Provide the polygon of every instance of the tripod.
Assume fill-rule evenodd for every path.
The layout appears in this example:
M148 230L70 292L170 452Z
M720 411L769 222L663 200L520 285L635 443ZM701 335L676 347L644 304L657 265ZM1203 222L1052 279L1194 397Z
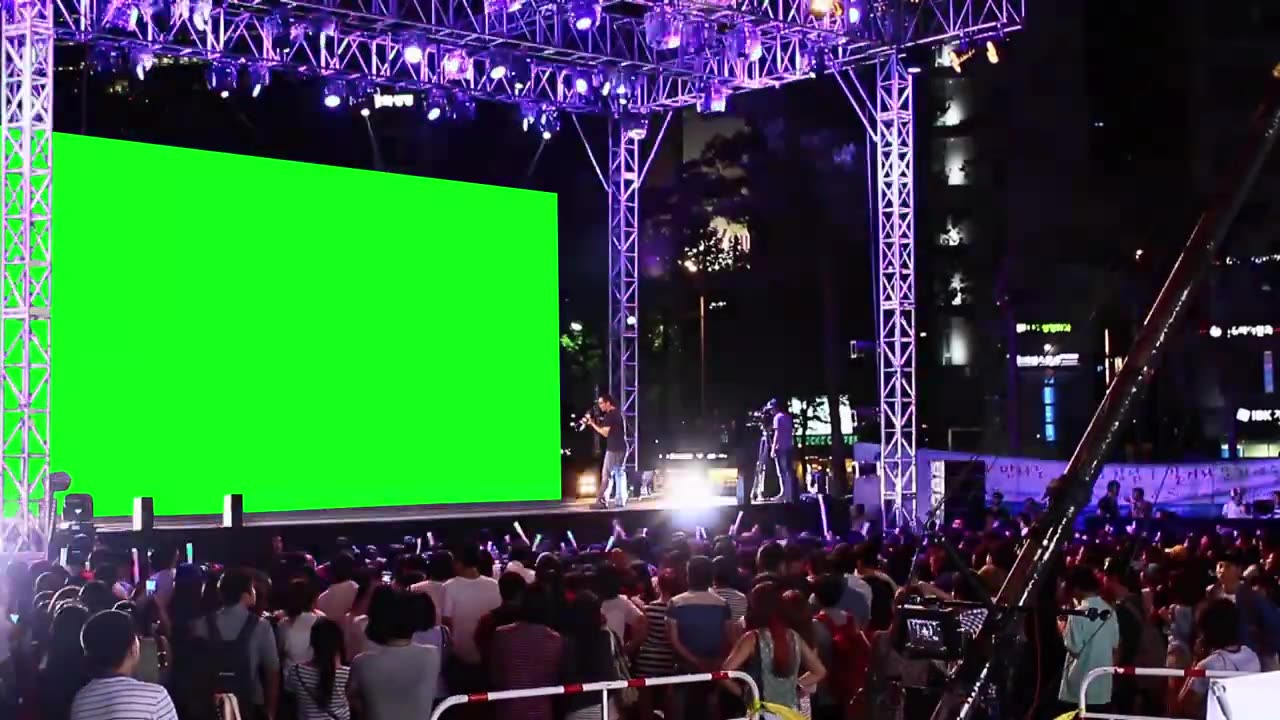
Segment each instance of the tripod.
M763 502L768 470L771 463L772 429L767 425L761 425L761 434L759 442L755 470L750 497L753 503Z

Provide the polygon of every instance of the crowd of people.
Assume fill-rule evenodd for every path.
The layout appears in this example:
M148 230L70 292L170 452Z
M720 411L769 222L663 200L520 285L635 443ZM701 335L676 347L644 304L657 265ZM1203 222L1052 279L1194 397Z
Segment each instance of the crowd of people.
M753 677L763 701L817 720L929 716L950 665L902 651L900 620L904 603L985 602L1002 584L1039 510L1031 503L1013 518L999 506L967 530L962 523L925 542L902 530L868 539L855 531L840 539L761 526L735 536L675 533L660 542L643 532L627 536L619 524L607 545L534 547L521 540L357 547L341 539L323 556L276 544L265 564L192 565L168 548L156 548L136 568L129 556L100 545L82 567L43 562L8 565L0 601L9 608L0 624L0 716L31 720L200 720L232 716L273 720L426 720L442 698L456 694L737 669ZM1172 542L1109 525L1076 535L1037 605L1042 611L1023 615L1030 662L1007 663L1013 681L998 689L986 714L1050 717L1079 701L1084 674L1106 664L1255 671L1276 669L1280 642L1280 547L1263 535L1215 533ZM724 681L614 692L606 710L597 693L462 705L449 714L519 720L674 720L741 717L749 708L740 683ZM1185 717L1203 713L1207 681L1105 677L1089 685L1087 703L1096 709ZM968 605L959 614L970 639L991 609ZM1060 607L1100 611L1060 616Z

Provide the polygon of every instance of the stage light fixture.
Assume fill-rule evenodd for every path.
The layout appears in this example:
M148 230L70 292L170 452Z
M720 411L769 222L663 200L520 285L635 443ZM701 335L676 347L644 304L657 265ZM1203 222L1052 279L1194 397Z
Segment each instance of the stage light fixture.
M865 15L865 8L863 0L845 0L846 10L846 16L847 20L850 25L856 25L860 23Z
M225 62L214 62L205 71L206 83L210 91L218 93L221 98L226 99L235 88L237 84L237 69L235 65Z
M518 10L524 6L526 0L485 0L485 10L487 14L502 14L514 12Z
M624 115L621 119L622 124L625 132L630 139L641 140L647 136L648 125L648 121L647 117L640 115Z
M415 65L422 63L424 55L422 42L417 36L408 36L403 42L403 56L405 61L410 64Z
M521 122L521 127L524 132L529 132L536 124L540 109L538 103L528 102L523 102L520 104Z
M444 117L448 107L448 97L444 91L439 88L432 88L427 94L424 101L424 109L427 121L434 122Z
M130 65L134 74L139 81L144 80L147 72L154 66L154 54L148 50L144 49L135 49L130 54Z
M592 76L592 83L598 90L602 97L607 97L613 92L613 73L607 70L597 69Z
M553 135L560 130L560 123L557 109L553 107L544 105L539 111L537 121L537 125L543 140L550 140Z
M332 80L326 83L323 100L325 107L332 109L339 107L344 101L346 97L346 87L344 82L340 80Z
M680 47L681 39L682 23L680 17L667 9L655 9L646 14L644 22L646 41L653 49L674 49Z
M256 99L260 94L263 88L267 87L270 82L270 71L267 65L254 65L249 67L248 74L251 97Z
M489 55L486 61L486 73L490 80L499 81L505 78L509 74L511 59L509 53L502 51L493 51Z
M212 0L192 0L190 4L190 15L192 23L196 30L203 33L211 27Z
M468 123L474 120L476 112L476 105L474 99L467 93L461 90L455 90L452 95L449 108L449 115L451 120L462 123Z
M366 118L370 117L374 106L374 102L372 94L359 94L353 98L352 103L361 117Z
M590 31L598 24L601 18L602 6L598 0L571 0L568 7L572 25L574 29L580 32Z
M948 49L946 57L949 65L956 73L961 73L964 63L973 56L974 51L966 41L961 43Z
M810 0L809 9L812 16L817 19L823 19L832 14L837 4L837 0Z
M532 81L533 75L533 66L532 62L529 58L517 55L511 58L506 75L506 79L513 89L517 91L521 91Z
M591 89L592 83L591 76L582 71L574 69L570 69L565 71L562 77L562 87L566 89L570 92L584 97L588 95Z
M990 64L998 64L1000 61L1000 57L998 47L994 40L988 40L985 45L986 51L986 56Z
M708 84L698 102L697 108L700 113L707 114L724 112L726 110L728 93L727 89L715 83Z
M618 105L627 105L635 91L634 81L630 74L621 70L617 70L612 77L612 92L617 98Z
M444 52L440 65L441 72L445 81L469 80L472 76L472 62L466 51L460 48L454 48Z
M708 24L698 20L688 20L683 25L681 42L687 54L700 54L706 49L708 32Z
M750 61L757 61L762 57L763 51L759 30L752 26L743 24L739 26L730 33L727 46L734 57L743 57Z

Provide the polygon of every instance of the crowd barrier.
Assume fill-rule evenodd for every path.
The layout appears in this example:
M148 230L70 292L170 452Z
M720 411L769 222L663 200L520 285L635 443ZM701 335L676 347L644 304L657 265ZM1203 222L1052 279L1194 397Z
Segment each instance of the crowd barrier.
M760 697L757 685L747 673L736 671L717 671L708 673L701 673L651 678L637 678L625 680L555 686L450 696L438 704L432 714L430 720L439 720L443 713L451 707L472 703L480 703L551 696L592 693L599 692L601 697L602 720L608 720L612 717L609 713L609 692L632 688L654 687L734 680L742 682L747 688L749 696L745 698L747 708L753 708Z
M1087 689L1094 680L1105 675L1118 675L1142 677L1187 678L1227 678L1259 674L1254 672L1204 670L1197 668L1180 669L1107 666L1092 670L1085 677L1081 685L1078 720L1177 720L1164 716L1153 716L1110 713L1088 712L1086 707ZM1209 703L1215 701L1211 696Z

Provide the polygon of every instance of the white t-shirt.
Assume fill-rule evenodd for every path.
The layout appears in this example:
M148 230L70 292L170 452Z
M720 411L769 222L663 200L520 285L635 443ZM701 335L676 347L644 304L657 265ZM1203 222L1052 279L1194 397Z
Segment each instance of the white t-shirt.
M167 691L160 685L140 681L124 676L93 679L76 693L70 711L70 720L177 720L177 714Z
M328 618L341 618L347 615L351 609L358 594L358 585L353 581L343 581L332 585L319 595L315 607Z
M643 612L632 602L627 597L620 596L601 602L601 612L605 619L606 626L616 634L618 638L626 639L626 627L644 618Z
M1085 617L1072 615L1068 619L1064 641L1067 651L1058 699L1071 704L1078 703L1084 678L1091 670L1114 664L1114 652L1119 643L1119 628L1114 609L1097 595L1084 599L1078 608L1082 610L1092 609L1109 612L1108 618L1091 620ZM1112 696L1112 675L1103 675L1089 684L1087 704L1109 704Z
M455 577L444 583L445 597L443 617L450 620L455 653L463 661L471 665L480 664L481 658L475 642L475 633L480 619L488 612L500 606L502 602L497 581L487 576L472 578Z
M320 618L315 612L302 612L296 619L285 618L280 621L276 628L278 643L284 667L288 669L291 665L310 661L312 657L312 649L310 645L310 634L315 622Z
M1241 672L1261 672L1261 665L1260 660L1256 653L1246 646L1240 646L1236 651L1230 652L1225 649L1216 650L1207 657L1196 664L1196 668L1206 670ZM1207 694L1209 678L1192 678L1191 683L1192 690L1201 695Z
M417 593L424 593L430 596L435 607L436 611L436 620L437 624L442 622L445 599L445 584L439 581L433 580L427 580L415 584L410 587L410 592Z
M1230 501L1223 506L1222 513L1222 517L1226 519L1237 519L1249 517L1246 506L1243 502L1238 504L1233 501Z

